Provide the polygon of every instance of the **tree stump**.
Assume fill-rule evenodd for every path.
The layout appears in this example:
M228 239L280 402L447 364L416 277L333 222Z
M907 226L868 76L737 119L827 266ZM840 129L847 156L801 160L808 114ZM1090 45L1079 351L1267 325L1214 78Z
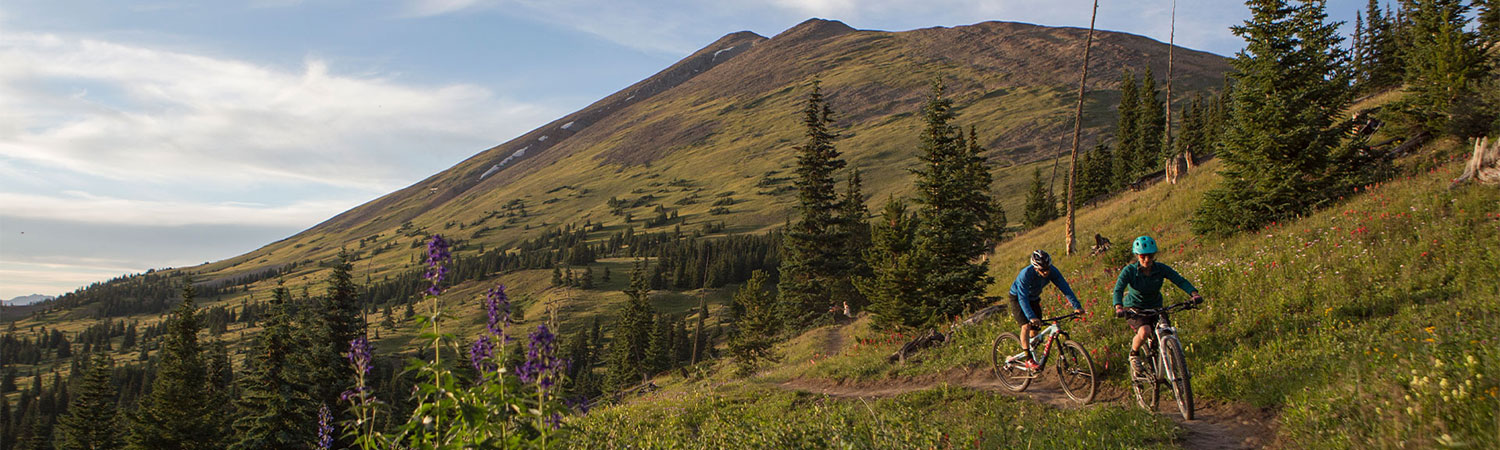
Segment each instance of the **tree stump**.
M1091 249L1091 256L1097 256L1106 252L1112 247L1111 241L1100 234L1096 233L1095 237L1096 244Z
M1455 187L1471 179L1483 184L1500 184L1500 139L1494 140L1487 138L1480 138L1475 141L1474 152L1465 167L1463 174L1453 181L1449 187Z
M1171 184L1176 184L1179 178L1186 175L1188 169L1188 165L1185 154L1180 153L1166 161L1165 173L1166 181Z

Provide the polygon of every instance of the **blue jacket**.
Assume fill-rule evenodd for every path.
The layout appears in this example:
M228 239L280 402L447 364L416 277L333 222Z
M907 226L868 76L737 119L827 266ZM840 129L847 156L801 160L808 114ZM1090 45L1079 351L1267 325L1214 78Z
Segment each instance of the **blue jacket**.
M1049 282L1057 286L1075 309L1082 310L1081 304L1060 272L1055 266L1051 267L1049 277L1043 277L1029 265L1021 269L1010 289L1010 294L1017 296L1020 300L1020 306L1025 316L1029 319L1039 319L1041 311L1032 310L1031 303L1039 300L1042 290Z

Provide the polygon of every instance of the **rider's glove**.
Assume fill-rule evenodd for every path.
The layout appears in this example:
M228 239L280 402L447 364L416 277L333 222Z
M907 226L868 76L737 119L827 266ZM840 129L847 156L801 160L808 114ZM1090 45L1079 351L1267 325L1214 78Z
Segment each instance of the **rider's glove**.
M1040 319L1038 319L1032 318L1034 319L1030 319L1030 325L1035 328L1040 328L1042 323L1041 323Z
M1122 307L1124 306L1116 305L1115 312L1115 316L1121 318L1125 317L1125 309Z

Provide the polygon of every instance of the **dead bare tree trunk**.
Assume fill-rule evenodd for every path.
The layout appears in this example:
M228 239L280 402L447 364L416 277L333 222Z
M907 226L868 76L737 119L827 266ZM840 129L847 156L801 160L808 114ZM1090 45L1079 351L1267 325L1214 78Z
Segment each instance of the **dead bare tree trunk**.
M1468 180L1472 179L1484 184L1500 184L1500 139L1479 138L1475 142L1475 149L1465 168L1464 172L1449 185L1455 187Z
M1173 127L1172 116L1172 107L1173 99L1172 94L1173 68L1175 44L1175 9L1176 1L1174 0L1172 8L1170 29L1169 34L1169 54L1166 84L1164 149L1167 154L1177 155L1172 146L1172 131ZM1175 185L1175 176L1170 181Z
M1086 90L1086 82L1092 41L1097 13L1098 2L1095 0L1093 9L1091 13L1091 25L1086 41L1084 58L1080 78L1078 101L1075 113L1075 129L1073 134L1070 167L1068 177L1067 210L1066 231L1066 254L1071 255L1075 253L1075 217L1074 196L1077 170L1076 166L1080 141L1081 129L1081 118Z

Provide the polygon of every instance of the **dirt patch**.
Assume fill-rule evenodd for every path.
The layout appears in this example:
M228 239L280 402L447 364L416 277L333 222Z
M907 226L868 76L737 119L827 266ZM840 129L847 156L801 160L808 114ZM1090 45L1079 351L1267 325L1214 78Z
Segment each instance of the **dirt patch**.
M816 393L843 398L871 398L888 397L932 388L944 384L979 389L1030 400L1064 409L1077 409L1109 405L1123 405L1133 407L1134 400L1130 392L1110 384L1101 384L1093 402L1082 406L1065 395L1053 376L1045 376L1037 380L1023 394L1007 390L987 369L957 368L938 374L913 377L901 377L870 381L837 381L821 379L797 378L778 384L783 389ZM1242 404L1200 400L1193 421L1182 421L1174 401L1164 398L1158 412L1173 419L1185 432L1178 444L1188 449L1255 449L1275 446L1275 412Z

